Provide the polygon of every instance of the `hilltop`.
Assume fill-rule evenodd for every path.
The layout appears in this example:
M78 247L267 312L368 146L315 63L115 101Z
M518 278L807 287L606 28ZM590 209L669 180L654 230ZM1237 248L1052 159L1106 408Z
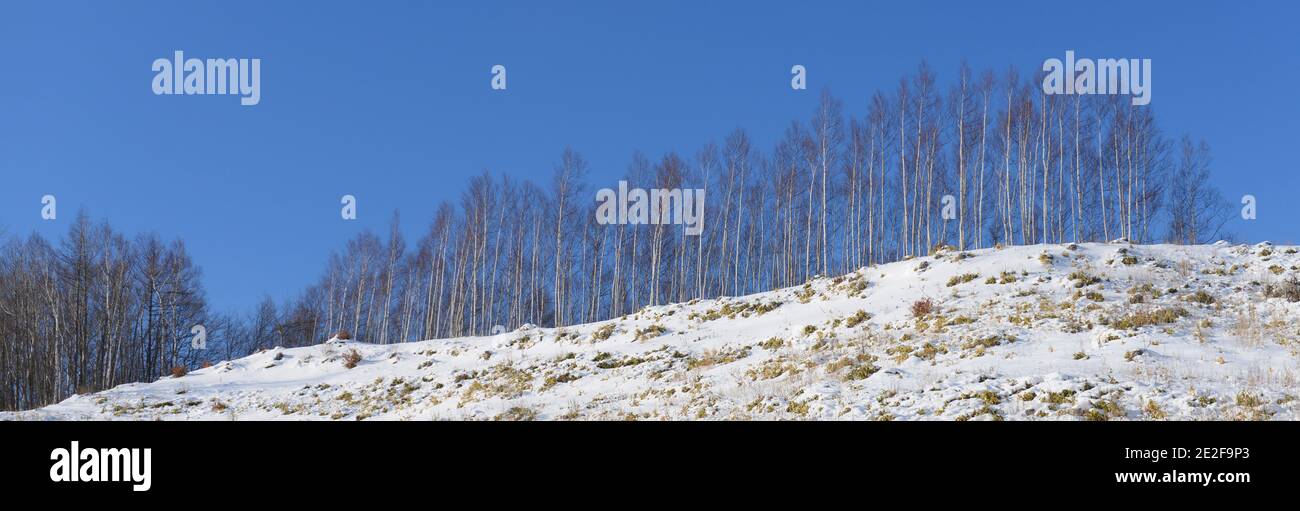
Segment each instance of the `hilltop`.
M501 335L379 345L333 339L317 346L268 350L173 377L77 396L37 410L3 414L6 419L256 420L463 419L486 420L638 419L987 420L1300 419L1300 258L1295 247L1219 243L1201 246L1106 244L1039 245L966 251L949 250L764 293L650 307L609 321L561 328L524 327Z

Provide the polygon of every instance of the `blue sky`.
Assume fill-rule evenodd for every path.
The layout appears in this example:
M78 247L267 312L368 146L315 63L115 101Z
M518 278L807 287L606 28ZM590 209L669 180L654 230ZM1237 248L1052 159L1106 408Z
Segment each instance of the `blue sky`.
M401 210L407 237L418 238L440 200L457 201L467 177L485 170L545 181L564 146L573 146L591 162L593 180L614 179L638 148L652 157L673 150L688 154L742 126L765 148L791 120L809 118L818 90L827 85L853 114L862 114L872 91L891 88L925 58L945 85L964 56L975 67L1034 69L1071 48L1083 57L1136 57L1153 59L1153 107L1167 133L1205 138L1214 149L1216 182L1234 205L1244 193L1259 198L1258 220L1233 220L1229 227L1247 241L1300 242L1296 144L1300 128L1300 39L1295 2L1081 3L1013 2L464 2L115 2L3 2L0 9L0 226L10 234L62 235L78 207L128 233L154 230L166 238L181 237L203 269L210 300L220 311L249 308L265 294L283 300L317 278L329 252L366 227L382 233L394 208ZM150 64L178 50L197 58L262 58L262 103L243 108L233 96L154 96ZM40 221L40 196L55 193L61 213L57 221ZM791 91L788 70L796 63L808 68L809 91ZM508 66L508 91L491 91L489 70L494 63ZM339 219L340 195L357 196L359 220Z

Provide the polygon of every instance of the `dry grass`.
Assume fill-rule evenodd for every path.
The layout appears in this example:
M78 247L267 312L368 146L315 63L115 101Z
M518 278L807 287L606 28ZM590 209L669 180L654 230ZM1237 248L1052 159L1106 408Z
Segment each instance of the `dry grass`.
M1173 323L1180 318L1188 315L1188 311L1181 307L1167 307L1158 309L1138 311L1112 322L1112 326L1117 329L1126 329L1130 330L1148 326Z
M1300 302L1300 279L1294 276L1292 276L1286 280L1280 282L1267 284L1265 288L1265 296L1269 298L1282 298L1290 302Z

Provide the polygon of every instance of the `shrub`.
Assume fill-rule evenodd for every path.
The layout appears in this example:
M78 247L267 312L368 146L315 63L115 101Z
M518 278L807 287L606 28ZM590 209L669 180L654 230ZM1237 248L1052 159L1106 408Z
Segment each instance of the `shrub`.
M1136 312L1131 315L1112 322L1112 326L1117 329L1136 329L1146 326L1172 323L1189 314L1187 310L1181 307L1173 307L1171 308L1164 308L1148 311L1142 311Z
M1154 401L1148 400L1144 408L1145 413L1152 419L1163 419L1167 417L1167 413L1156 403Z
M1293 276L1288 279L1280 283L1274 284L1270 283L1265 288L1265 296L1269 298L1283 298L1290 302L1300 302L1300 280Z
M928 342L922 346L920 350L914 353L918 358L925 360L934 360L938 354L944 354L948 353L947 347L942 345L938 346Z
M658 324L653 324L643 329L637 329L635 333L635 340L638 341L654 338L660 336L668 331L666 327Z
M492 367L469 385L462 394L462 401L468 401L498 397L506 399L514 399L533 388L533 381L534 377L528 370L515 367L512 363L502 362Z
M978 398L987 405L996 405L1001 403L1001 398L996 392L986 390L976 393L974 397Z
M1065 389L1058 392L1049 392L1045 401L1050 404L1062 404L1073 403L1076 391L1069 389Z
M856 313L846 319L845 322L846 326L851 328L856 326L869 319L871 315L862 310L858 310Z
M750 356L750 348L748 346L738 349L706 350L697 358L692 358L687 360L687 369L690 370L709 367L717 365L729 364Z
M1005 342L1014 342L1015 338L1001 335L991 335L981 338L973 339L966 342L962 345L962 349L986 349L1001 345Z
M811 299L817 292L811 287L811 284L805 284L801 290L796 293L796 297L799 299L800 303L808 303Z
M361 354L354 348L343 355L343 363L346 369L351 369L357 366L363 358Z
M175 366L171 368L171 375L175 378L179 378L184 376L189 372L185 366Z
M1093 409L1088 410L1085 414L1085 419L1091 421L1106 421L1112 418L1121 417L1125 415L1124 409L1113 400L1101 400L1092 402Z
M844 379L849 381L856 380L862 380L868 378L880 370L880 368L868 360L863 363L852 366L850 370L844 375Z
M547 376L542 387L542 391L548 389L560 383L568 383L576 380L579 378L567 372L562 374Z
M535 421L537 418L537 411L531 408L515 406L509 409L505 412L494 417L493 421Z
M610 338L613 333L615 328L613 324L611 323L602 326L594 332L593 331L592 337L597 340L606 340Z
M693 312L688 315L689 319L698 319L702 321L713 321L726 317L734 320L737 316L748 317L755 314L761 315L776 309L783 304L778 301L773 302L759 303L744 302L723 304L721 308L709 310L702 313ZM806 286L800 294L800 298L810 298L814 290ZM860 288L850 285L851 290L865 288L865 281Z
M1075 271L1068 276L1069 280L1074 281L1075 283L1074 287L1079 288L1094 284L1100 283L1101 279L1082 271Z
M947 287L953 287L960 284L964 283L969 282L977 278L980 275L973 273L968 273L961 275L952 277L947 283Z
M614 369L622 367L628 367L638 365L647 361L640 357L632 357L621 359L614 359L607 356L597 363L597 367L603 369Z
M954 419L957 422L961 422L968 421L972 419L986 414L991 416L993 421L997 421L999 422L1005 420L995 409L988 405L984 405L983 407L968 414L964 414L959 416Z
M1121 263L1127 266L1131 266L1138 263L1138 259L1134 256L1130 255L1126 255L1121 259Z
M1199 290L1192 294L1184 297L1185 301L1205 304L1212 304L1215 302L1215 298L1204 290Z
M860 276L859 277L840 287L845 290L846 294L851 295L855 295L865 290L868 284L865 279Z
M1145 283L1140 285L1132 287L1127 291L1131 295L1144 295L1143 300L1145 299L1145 295L1149 295L1154 298L1159 298L1165 293L1161 290L1157 289L1150 283Z
M340 340L352 340L352 335L349 331L345 330L341 330L334 336Z
M1264 401L1260 396L1248 393L1243 391L1238 393L1236 397L1236 401L1239 406L1251 408L1257 407L1263 405Z
M784 340L778 337L773 337L759 344L760 347L767 350L775 350L780 348L786 344Z
M911 306L911 313L914 317L919 318L925 317L934 311L934 304L931 299L927 298L915 301Z

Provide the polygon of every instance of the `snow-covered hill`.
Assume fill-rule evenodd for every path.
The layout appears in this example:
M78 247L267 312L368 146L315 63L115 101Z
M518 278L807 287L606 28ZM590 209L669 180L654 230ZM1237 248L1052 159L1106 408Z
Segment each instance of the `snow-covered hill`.
M865 419L869 420L1180 419L1300 419L1300 281L1300 256L1294 248L1220 244L1206 246L1104 244L1044 245L960 252L950 250L767 293L653 307L610 321L556 329L526 327L498 336L437 340L384 346L334 340L312 347L270 350L189 373L75 397L42 409L2 415L9 419L261 420L366 419ZM354 368L345 363L352 349L361 356Z

